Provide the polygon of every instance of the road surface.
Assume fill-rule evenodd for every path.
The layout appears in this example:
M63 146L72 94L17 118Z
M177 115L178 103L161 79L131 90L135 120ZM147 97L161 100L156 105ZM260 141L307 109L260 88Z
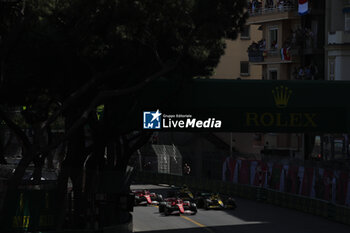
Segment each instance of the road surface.
M276 232L289 233L328 233L332 232L339 233L350 233L350 226L330 221L324 218L311 215L296 211L262 203L236 198L236 201L238 206L236 210L205 210L199 209L197 215L166 216L159 214L157 206L139 206L134 208L133 216L134 218L133 224L134 232L153 233L226 233L230 232L239 233L272 233ZM148 189L157 193L164 193L170 188L165 186L143 185L133 185L131 189Z

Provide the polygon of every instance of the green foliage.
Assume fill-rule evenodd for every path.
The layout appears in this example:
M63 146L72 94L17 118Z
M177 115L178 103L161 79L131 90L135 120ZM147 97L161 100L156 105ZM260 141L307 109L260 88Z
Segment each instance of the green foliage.
M92 72L101 70L111 66L120 67L123 73L129 75L119 78L122 84L127 78L135 78L140 75L144 76L157 70L159 66L155 52L165 61L173 59L180 53L186 53L186 61L195 64L198 69L188 70L188 74L197 75L201 73L205 75L211 75L201 70L211 70L217 63L223 52L224 46L223 38L235 39L246 17L244 13L245 1L229 0L128 0L107 0L91 1L77 0L73 1L65 0L27 0L25 11L25 29L7 66L12 68L16 67L17 72L8 68L7 75L13 74L21 80L18 81L31 80L26 84L31 84L55 87L57 83L61 83L60 88L68 88L75 83L79 85L90 77ZM69 84L63 87L62 81ZM188 51L184 51L184 46L188 47Z
M5 30L0 41L2 48L17 28L21 31L11 45L11 51L7 54L0 54L4 64L2 71L3 82L0 86L0 96L3 102L30 105L36 103L37 107L32 109L32 116L27 115L28 120L38 113L43 114L38 117L42 120L49 115L48 105L42 104L51 101L64 101L66 97L79 88L98 73L106 71L114 71L115 75L103 79L81 98L77 106L83 109L99 91L128 87L140 82L166 65L181 56L181 60L176 69L165 77L173 80L197 77L207 77L211 75L225 49L224 39L235 39L246 19L245 8L246 0L97 0L93 1L79 0L27 0L24 7L22 0L12 4L10 8L0 8L4 22L0 27ZM44 101L37 96L46 96Z

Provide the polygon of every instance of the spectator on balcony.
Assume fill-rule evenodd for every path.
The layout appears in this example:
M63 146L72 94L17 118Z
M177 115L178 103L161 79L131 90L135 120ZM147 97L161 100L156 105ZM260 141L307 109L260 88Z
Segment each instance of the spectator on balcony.
M266 41L267 40L263 39L258 42L259 46L259 48L261 51L266 49Z
M283 0L279 0L277 4L277 8L278 7L280 11L283 11L284 7L284 3L285 4Z
M292 1L291 0L287 0L284 2L284 6L287 7L293 7L294 5Z
M275 40L273 41L272 41L271 45L271 49L277 49L278 47L277 41Z
M298 79L303 80L304 80L305 76L305 72L303 67L299 67L298 75Z
M259 8L261 8L262 4L260 0L252 0L251 4L251 8L253 13L258 11Z
M313 46L314 34L312 30L308 28L305 28L306 45L307 48L312 48Z
M294 67L294 69L292 73L293 79L295 80L299 80L298 71L297 67Z
M305 75L305 79L307 80L311 80L311 73L310 66L306 66L304 70Z
M257 7L257 0L253 0L252 3L252 12L255 12Z
M297 35L295 31L292 31L291 44L292 47L295 47L297 43Z
M265 3L265 8L273 8L274 6L273 0L266 0Z
M318 69L316 65L315 65L312 61L310 65L310 69L311 79L314 80L315 80L318 73Z
M254 51L254 52L259 50L259 44L254 41L252 43L248 48L248 52L250 52Z

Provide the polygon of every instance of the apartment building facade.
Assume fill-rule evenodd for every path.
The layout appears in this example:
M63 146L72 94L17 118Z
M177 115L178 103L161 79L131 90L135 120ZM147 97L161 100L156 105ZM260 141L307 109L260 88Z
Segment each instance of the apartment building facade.
M250 64L247 54L247 50L250 44L261 39L262 35L262 30L259 29L260 25L246 25L244 31L240 33L237 39L233 41L228 39L226 42L225 54L222 56L213 76L210 78L217 79L239 79L262 80L262 67ZM231 147L233 152L237 152L241 154L250 155L256 155L260 154L261 146L254 146L256 135L251 133L214 133L214 135Z
M253 7L251 6L254 1L250 1L249 16L247 23L251 29L251 40L240 40L229 42L225 55L222 59L213 78L227 78L234 79L238 77L243 78L274 80L350 80L347 67L350 67L350 0L308 0L307 13L299 14L299 1L263 0ZM310 154L310 148L314 145L320 149L313 151L313 156L318 156L323 149L325 159L329 158L332 148L344 148L349 136L324 134L316 135L305 134L257 133L229 133L216 135L232 147L237 154L258 155L262 150L268 154L279 155L286 158L304 158ZM257 67L261 75L247 77L243 77L239 66L244 57L249 60L250 71ZM241 54L246 51L246 56ZM324 144L322 150L320 144ZM324 151L328 150L329 155Z
M350 65L350 0L326 0L326 15L325 13L326 21L326 33L325 37L326 43L325 50L326 54L325 59L325 80L350 80L350 75L348 74Z
M226 40L226 45L225 54L221 58L219 63L212 78L221 79L261 79L262 77L261 67L257 66L252 66L249 62L247 54L247 50L249 46L252 42L260 39L262 35L262 31L257 29L260 27L257 25L246 25L244 31L240 34L236 40Z
M252 1L260 3L258 5L249 9L250 16L247 23L250 25L259 25L263 33L261 40L257 43L250 46L248 53L250 64L262 67L263 77L267 80L322 80L324 76L324 27L325 21L324 17L325 9L325 0L307 1L307 12L300 16L298 1L292 0L283 1L279 0Z
M261 67L262 73L262 79L269 80L320 80L324 79L325 63L325 51L324 47L325 39L325 0L312 1L308 0L307 5L300 8L299 1L295 0L264 0L260 1L254 0L249 3L249 17L247 23L249 26L257 25L262 32L262 37L251 44L248 49L247 53L251 66L257 66ZM305 134L288 134L274 133L262 134L256 133L250 147L262 150L261 157L276 157L289 159L297 158L302 159L310 153L310 142L314 136Z

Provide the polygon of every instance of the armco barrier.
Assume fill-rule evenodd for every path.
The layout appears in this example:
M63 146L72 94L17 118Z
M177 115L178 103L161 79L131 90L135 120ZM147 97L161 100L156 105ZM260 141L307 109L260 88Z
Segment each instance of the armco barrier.
M328 203L326 202L322 202L321 206L322 214L321 216L328 218L329 214L328 216Z
M132 214L129 214L129 219L126 223L118 225L106 227L104 227L102 232L105 233L129 233L133 232L133 218Z
M126 223L112 226L104 227L103 229L97 230L78 229L74 230L70 230L54 231L42 231L42 233L129 233L133 232L133 218L132 214L129 214L129 219Z
M290 201L288 205L288 207L292 209L296 209L296 207L297 197L293 195L289 195Z
M309 203L306 198L302 197L301 200L301 210L306 213L308 212L308 203Z
M77 229L75 230L66 230L58 231L42 232L43 233L95 233L98 231L94 230L89 230Z
M224 181L210 180L188 176L180 176L145 172L136 175L136 180L139 181L156 184L162 183L166 183L170 185L182 186L184 183L194 190L198 190L213 192L219 192L224 194L231 195L253 200L260 201L292 209L295 209L304 212L323 217L346 224L350 225L350 208L333 204L324 200L314 199L303 196L287 193L283 193L275 190L240 184L225 182Z
M281 206L285 208L288 208L288 201L289 203L288 195L285 194L287 193L281 193Z
M316 204L317 200L311 199L308 201L310 202L309 206L308 213L315 215L317 215L316 210L316 206L317 206Z

